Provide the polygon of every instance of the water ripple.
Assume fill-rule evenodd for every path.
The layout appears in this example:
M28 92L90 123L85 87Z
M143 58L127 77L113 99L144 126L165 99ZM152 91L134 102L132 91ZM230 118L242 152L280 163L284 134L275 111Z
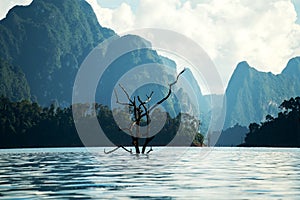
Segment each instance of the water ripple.
M114 154L107 155L103 154L103 148L96 148L92 151L88 151L84 148L73 148L63 149L33 149L11 150L0 150L0 199L198 199L202 198L215 199L297 199L300 195L300 149L241 148L216 148L205 157L201 156L202 148L189 148L184 156L173 162L169 159L171 151L174 155L182 153L182 148L172 148L166 154L162 149L148 156L140 156L130 155L125 152L119 151Z

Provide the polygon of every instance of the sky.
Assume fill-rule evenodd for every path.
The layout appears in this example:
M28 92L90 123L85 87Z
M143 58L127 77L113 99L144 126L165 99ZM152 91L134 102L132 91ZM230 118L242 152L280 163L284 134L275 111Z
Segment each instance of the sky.
M185 35L194 41L203 48L210 57L214 63L221 76L225 86L238 63L242 61L246 61L253 67L260 71L269 72L276 74L280 73L286 65L289 59L300 55L300 0L193 0L87 0L93 8L101 25L111 28L119 34L136 29L145 28L160 28L175 31ZM32 0L0 0L0 18L4 17L9 9L16 4L21 5L28 5Z

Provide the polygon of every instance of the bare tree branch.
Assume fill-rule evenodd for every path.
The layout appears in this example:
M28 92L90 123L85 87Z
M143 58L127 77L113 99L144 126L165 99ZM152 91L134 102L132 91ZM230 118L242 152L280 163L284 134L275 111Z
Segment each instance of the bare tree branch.
M132 150L131 149L129 150L123 146L122 145L118 146L120 147L131 154L132 154Z
M145 103L149 98L145 101L143 102L138 95L138 99L140 103L139 107L141 107L141 105L144 109L144 113L141 113L138 120L140 121L142 118L142 117L146 116L146 118L147 122L146 120L147 128L146 137L150 136L149 135L150 128L149 124L150 124L149 116L150 118L149 113L149 112L146 106L144 105L147 103ZM150 96L154 93L152 92Z
M154 139L155 135L151 137L147 137L144 144L142 148L142 152L144 155L147 145Z
M104 148L104 153L107 154L113 153L114 152L120 148L121 148L130 153L131 154L132 154L132 150L131 149L129 150L122 145L120 145L114 149L110 151L106 152Z
M134 122L130 124L129 128L119 128L120 131L126 131L126 130L130 132L130 136L133 136L132 131L133 128L136 123L137 122Z
M176 84L178 81L179 77L186 69L185 67L177 76L175 81L169 84L169 89L168 93L164 98L159 101L149 109L149 113L159 105L165 101L170 97L172 90L172 86Z
M169 84L171 86L177 83L178 80L180 75L183 74L186 69L185 67L177 76L175 81L173 83Z
M144 101L141 100L139 96L138 95L138 100L139 100L141 104L144 104L142 105L149 103L147 102L151 101L152 96L154 92L152 91L149 96L147 95L145 96L148 98Z
M151 146L149 150L147 152L148 155L152 150L153 152L152 146Z
M167 95L156 103L150 107L148 103L151 101L152 96L154 92L152 91L149 96L147 95L146 94L147 99L144 101L139 97L141 96L135 96L131 100L128 93L122 85L120 83L119 85L125 94L129 102L130 103L123 103L119 101L118 96L116 90L114 90L114 91L116 98L117 103L121 104L122 105L126 105L130 107L130 109L133 109L133 114L132 119L133 121L129 128L119 130L127 130L130 132L132 140L132 144L134 145L136 153L139 154L140 152L139 145L140 131L140 127L143 117L146 117L147 130L146 135L146 139L142 148L142 153L144 154L149 143L153 140L154 136L149 137L150 127L150 112L169 98L172 92L172 86L176 84L177 83L180 76L186 69L183 69L176 77L175 81L169 84L169 89ZM103 151L107 154L111 153L115 151L120 148L122 148L128 152L132 153L132 149L128 150L124 146L120 145L119 146L112 150L108 152ZM152 151L153 151L152 147L147 151L147 155L148 154ZM136 127L135 136L133 133L133 128Z
M146 95L147 97L146 103L148 103L151 99L154 92L152 91L150 95L151 96Z
M142 101L140 97L139 95L138 97L138 101L140 102L139 109L142 105L145 109L146 110L145 106L144 105L150 102L153 94L154 93L153 90L149 96L147 95L146 94L147 98L145 101Z
M124 105L131 106L131 104L127 103L123 103L119 101L117 93L115 89L114 88L114 92L116 99L116 103L121 104L119 105Z
M104 148L104 153L107 154L108 154L112 153L120 148L120 146L119 146L114 149L110 151L106 152Z
M128 130L130 131L131 137L132 135L132 130L134 126L136 123L137 122L133 122L130 126Z
M135 103L131 100L129 95L125 89L120 83L119 85L127 97L131 104Z
M146 103L147 99L146 101L142 101L140 98L140 96L138 96L138 100L140 103L139 108L141 108L141 105L143 107L145 111L147 111L147 107L146 109L145 105L147 102Z

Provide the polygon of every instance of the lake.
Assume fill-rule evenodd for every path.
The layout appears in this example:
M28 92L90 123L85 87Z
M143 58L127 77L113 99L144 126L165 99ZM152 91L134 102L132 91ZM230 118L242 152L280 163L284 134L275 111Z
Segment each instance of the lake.
M284 148L223 148L219 147L211 148L182 148L167 147L163 148L153 147L153 151L147 156L143 155L139 156L132 155L120 149L111 154L103 154L104 148L63 148L17 149L0 150L0 199L198 199L202 198L209 199L300 199L300 149ZM114 148L105 148L109 151Z

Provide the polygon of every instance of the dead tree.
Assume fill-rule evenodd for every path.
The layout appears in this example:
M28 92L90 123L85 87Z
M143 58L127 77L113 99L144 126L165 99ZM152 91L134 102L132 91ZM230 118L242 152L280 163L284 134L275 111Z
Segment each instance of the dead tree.
M150 107L149 104L154 93L153 90L148 97L146 94L146 100L142 100L140 96L135 96L131 99L128 93L124 87L120 83L119 85L122 90L128 99L128 103L120 102L117 93L114 89L117 104L128 106L132 113L132 122L128 128L123 128L120 130L126 130L130 133L132 141L132 145L134 146L136 154L141 154L139 153L145 154L149 154L152 150L152 146L146 153L146 149L148 145L153 139L156 136L149 136L151 119L150 116L151 112L161 104L167 100L170 96L172 92L172 87L176 84L178 80L180 75L186 70L184 68L176 77L175 81L169 84L168 92L165 97L164 97ZM142 152L140 149L139 140L141 137L140 127L143 119L145 119L147 128L145 141L142 147ZM114 149L110 151L104 153L111 153L115 151L120 148L122 148L128 152L132 153L132 151L127 149L124 146L120 145ZM135 127L135 133L133 132Z

